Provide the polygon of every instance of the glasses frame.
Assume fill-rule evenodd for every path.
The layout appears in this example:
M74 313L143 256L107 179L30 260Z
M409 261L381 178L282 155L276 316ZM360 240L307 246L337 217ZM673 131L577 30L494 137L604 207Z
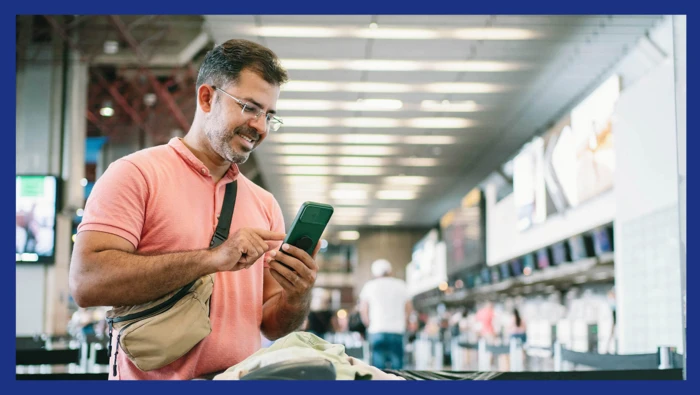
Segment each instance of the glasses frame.
M259 110L253 116L255 120L258 120L263 113L265 113L265 120L268 132L275 132L279 130L283 125L282 119L271 114L267 113L262 109L260 109L254 104L246 102L234 96L220 88L212 85L212 88L215 90L223 93L235 101L241 108L241 115L250 115L250 113L246 113L246 108L255 109L257 108Z

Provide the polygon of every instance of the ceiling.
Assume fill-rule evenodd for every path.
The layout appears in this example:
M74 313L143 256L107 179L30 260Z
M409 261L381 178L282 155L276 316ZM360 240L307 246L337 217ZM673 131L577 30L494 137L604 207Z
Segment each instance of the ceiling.
M213 15L209 16L81 16L57 25L48 25L54 33L78 31L72 43L91 61L93 82L91 127L98 131L138 123L144 145L163 143L176 129L185 130L194 112L193 83L199 61L208 48L231 38L248 38L274 50L288 69L291 81L283 87L277 109L285 124L258 148L249 167L278 199L290 224L301 202L309 200L333 204L336 210L327 236L332 238L336 230L358 229L363 226L432 226L448 211L459 204L464 195L515 154L526 141L553 122L605 78L615 64L661 19L655 16L587 16L347 15L277 16ZM121 94L133 109L107 121L94 113L106 97L114 97ZM104 54L104 40L116 40L124 50L116 54ZM158 94L158 103L150 107L141 100L147 91ZM99 76L111 77L105 84Z

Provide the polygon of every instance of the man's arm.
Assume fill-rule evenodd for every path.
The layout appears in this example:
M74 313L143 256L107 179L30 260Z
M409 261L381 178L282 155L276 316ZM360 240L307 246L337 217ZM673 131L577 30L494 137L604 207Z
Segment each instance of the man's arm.
M286 254L276 251L270 253L269 268L264 269L263 298L263 313L261 330L267 339L276 340L300 328L309 313L311 298L311 290L315 282L317 269L314 259L320 248L320 241L311 256L296 247L290 246Z
M135 305L155 300L181 287L202 276L214 272L209 257L205 250L184 252L147 256L136 254L134 246L128 241L118 236L103 232L85 231L77 235L70 268L69 279L70 290L77 304L82 307Z
M140 255L135 253L135 247L128 241L118 236L103 232L91 231L80 232L77 236L70 268L69 283L73 298L80 307L99 306L118 306L135 305L155 300L185 285L202 276L220 271L234 271L248 268L271 248L272 240L282 240L285 235L264 230L244 228L237 231L222 244L214 249L209 249L153 255Z
M359 310L360 316L362 321L365 326L365 327L369 327L369 304L366 300L362 300L360 303Z
M284 290L270 274L270 269L264 268L264 275L263 315L262 319L261 330L267 339L272 340L278 339L300 328L309 314L310 304L310 297L297 303L292 303L287 300Z

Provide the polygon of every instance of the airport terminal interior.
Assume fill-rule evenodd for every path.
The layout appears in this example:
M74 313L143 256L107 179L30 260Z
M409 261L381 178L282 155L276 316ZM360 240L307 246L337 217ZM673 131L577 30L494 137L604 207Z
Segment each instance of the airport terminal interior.
M18 379L106 379L112 373L108 306L79 307L69 287L71 259L79 227L94 187L113 162L138 151L173 143L190 132L198 104L196 85L200 66L211 49L231 39L249 40L273 50L290 77L281 87L275 115L283 123L238 168L245 177L272 194L280 206L287 232L305 201L331 205L334 211L320 238L309 314L297 330L343 346L346 354L384 371L411 380L505 377L545 379L553 374L600 375L594 378L685 378L686 310L686 18L682 15L20 15L16 17L16 373ZM403 282L407 301L386 314L396 318L402 364L377 364L382 350L374 341L372 310L391 297L366 298L370 284L383 273ZM261 335L260 348L276 344Z

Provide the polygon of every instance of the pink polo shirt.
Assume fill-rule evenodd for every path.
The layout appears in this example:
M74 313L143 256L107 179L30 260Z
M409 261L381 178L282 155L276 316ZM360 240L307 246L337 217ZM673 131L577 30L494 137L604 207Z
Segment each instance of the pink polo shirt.
M100 231L120 236L132 243L140 253L161 253L208 248L217 223L217 217L221 210L226 184L238 179L238 189L230 234L243 227L252 227L284 232L285 226L280 207L273 196L240 174L237 166L233 165L221 180L215 184L207 169L178 138L172 138L168 144L139 151L113 162L96 183L87 202L79 231ZM263 257L247 270L217 273L210 306L212 333L180 359L156 371L144 372L135 367L120 349L118 356L118 377L113 377L110 370L110 379L190 379L226 369L248 357L260 348L260 327L262 319L263 289Z

